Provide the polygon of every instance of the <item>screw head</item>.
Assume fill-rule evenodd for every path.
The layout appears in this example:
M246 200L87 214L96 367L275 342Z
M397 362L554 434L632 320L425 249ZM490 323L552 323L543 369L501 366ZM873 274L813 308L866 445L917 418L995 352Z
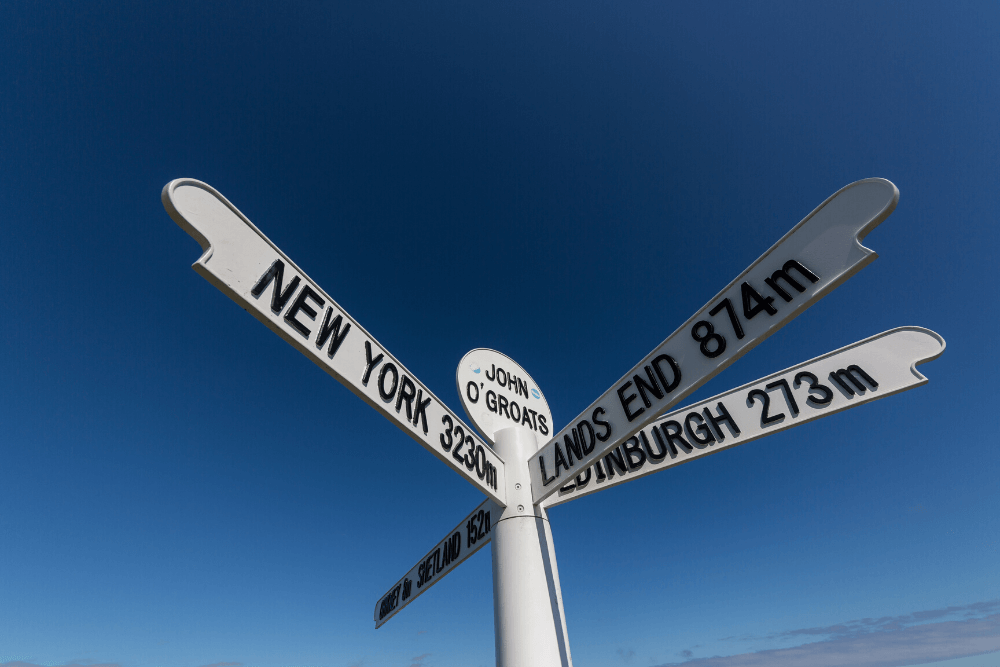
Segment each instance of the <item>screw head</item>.
M521 488L521 484L520 483L516 483L515 485L515 489L518 490L522 489Z
M523 512L524 510L524 506L522 505L518 505L518 510L519 512Z

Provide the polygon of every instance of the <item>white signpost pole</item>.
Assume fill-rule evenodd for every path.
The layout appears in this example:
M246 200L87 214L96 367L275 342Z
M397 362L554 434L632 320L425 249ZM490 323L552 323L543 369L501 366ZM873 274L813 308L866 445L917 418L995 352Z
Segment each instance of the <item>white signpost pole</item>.
M553 541L547 514L543 506L532 505L527 459L538 450L538 443L532 430L521 427L507 427L494 434L497 453L507 461L508 504L493 530L492 553L496 663L500 667L572 666L571 658Z

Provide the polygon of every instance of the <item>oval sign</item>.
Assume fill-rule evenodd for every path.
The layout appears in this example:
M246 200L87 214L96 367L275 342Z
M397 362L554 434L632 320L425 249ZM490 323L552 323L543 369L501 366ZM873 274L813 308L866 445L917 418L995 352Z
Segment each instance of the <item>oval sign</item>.
M518 364L502 353L489 349L476 349L467 353L460 361L456 375L457 385L463 407L470 420L488 441L493 445L495 432L504 428L516 426L532 430L539 442L545 442L551 437L553 423L550 410L542 392L527 372Z

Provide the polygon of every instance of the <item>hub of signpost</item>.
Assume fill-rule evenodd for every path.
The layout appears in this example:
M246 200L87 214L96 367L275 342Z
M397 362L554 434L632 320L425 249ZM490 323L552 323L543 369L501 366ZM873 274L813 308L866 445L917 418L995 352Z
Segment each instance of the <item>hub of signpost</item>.
M161 200L172 219L201 244L203 252L193 269L486 495L485 499L375 603L377 629L486 544L492 543L496 659L499 667L569 667L572 663L553 542L546 508L927 383L915 366L938 357L946 346L940 335L919 327L901 327L868 338L685 408L675 409L677 403L878 257L860 241L891 214L899 198L895 185L883 179L866 179L847 186L828 198L576 418L557 431L543 392L521 366L498 351L473 349L460 362L455 380L465 412L483 437L473 431L214 188L194 179L178 179L165 185Z

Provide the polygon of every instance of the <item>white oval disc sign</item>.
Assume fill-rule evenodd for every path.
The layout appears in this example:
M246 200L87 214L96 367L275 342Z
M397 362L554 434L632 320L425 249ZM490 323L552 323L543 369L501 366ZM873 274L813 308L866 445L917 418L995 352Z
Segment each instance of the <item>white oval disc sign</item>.
M543 394L527 372L509 357L491 349L476 349L467 353L460 362L456 375L457 385L463 407L471 421L492 445L495 431L512 426L518 426L532 430L541 443L546 441L552 434L552 419L550 410Z

